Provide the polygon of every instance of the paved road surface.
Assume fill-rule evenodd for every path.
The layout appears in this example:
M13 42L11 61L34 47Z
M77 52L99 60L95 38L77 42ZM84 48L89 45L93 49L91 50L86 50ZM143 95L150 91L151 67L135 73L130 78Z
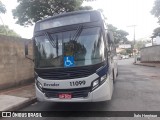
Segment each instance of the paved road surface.
M70 110L74 111L78 110L91 111L160 111L160 68L150 67L140 66L134 65L132 64L133 60L134 59L126 59L124 60L119 60L119 75L115 83L113 96L111 101L100 103L50 103L38 102L23 109L21 110L24 111L52 111L59 110L66 111ZM70 119L93 120L105 119L110 120L132 120L135 118L99 118L96 117L92 118L54 118L54 120ZM148 118L143 118L143 120L147 119ZM48 119L46 118L41 118L44 119Z

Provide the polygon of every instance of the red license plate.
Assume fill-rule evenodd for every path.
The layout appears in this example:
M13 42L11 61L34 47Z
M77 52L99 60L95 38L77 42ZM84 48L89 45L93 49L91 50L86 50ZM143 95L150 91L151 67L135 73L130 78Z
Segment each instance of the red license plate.
M61 93L60 95L59 93L59 98L62 99L71 99L72 97L73 96L69 93Z

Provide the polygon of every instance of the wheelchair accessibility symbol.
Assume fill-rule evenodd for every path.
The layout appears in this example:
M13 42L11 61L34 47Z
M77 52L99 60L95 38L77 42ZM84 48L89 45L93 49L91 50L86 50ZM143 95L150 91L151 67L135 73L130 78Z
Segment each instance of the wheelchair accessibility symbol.
M64 57L64 65L65 67L69 67L74 66L74 60L73 56L68 56Z

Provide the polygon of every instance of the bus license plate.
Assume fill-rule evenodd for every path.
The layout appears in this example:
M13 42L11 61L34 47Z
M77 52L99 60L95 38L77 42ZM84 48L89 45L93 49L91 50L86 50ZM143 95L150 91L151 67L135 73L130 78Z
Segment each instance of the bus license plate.
M60 94L59 95L59 99L71 99L72 97L73 96L69 93L62 93Z

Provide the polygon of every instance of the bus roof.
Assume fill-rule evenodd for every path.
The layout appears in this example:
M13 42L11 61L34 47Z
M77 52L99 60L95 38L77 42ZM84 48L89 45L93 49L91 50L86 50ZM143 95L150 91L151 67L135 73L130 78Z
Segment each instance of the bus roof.
M100 11L96 10L87 10L83 11L77 11L65 13L60 14L56 15L53 16L39 21L37 22L36 22L34 31L36 32L37 31L45 30L47 29L63 26L75 24L90 22L97 21L104 18L101 13Z
M36 23L47 21L52 19L60 17L69 16L77 14L90 13L94 12L98 13L102 13L100 11L96 10L80 10L80 11L66 12L67 13L58 14L48 18L41 20L40 20L37 22Z

